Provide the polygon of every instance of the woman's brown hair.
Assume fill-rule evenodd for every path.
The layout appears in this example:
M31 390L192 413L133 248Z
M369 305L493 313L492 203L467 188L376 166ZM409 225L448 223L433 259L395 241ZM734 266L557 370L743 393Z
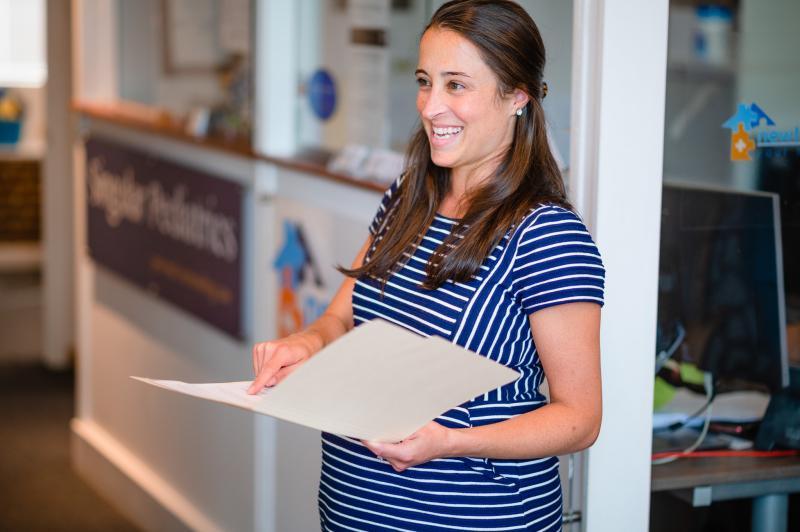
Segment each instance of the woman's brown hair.
M447 281L466 282L479 270L481 264L506 233L521 220L532 207L540 203L551 203L570 208L561 174L549 148L542 105L545 50L538 28L524 9L514 2L506 0L452 0L438 9L425 29L438 28L456 32L476 46L483 60L497 77L501 96L506 97L519 88L531 96L521 116L517 117L512 144L492 176L465 197L466 212L432 256L427 266L424 288L435 289ZM407 261L431 223L450 186L450 170L432 163L427 135L421 123L407 148L407 166L402 183L390 200L364 264L354 269L339 268L351 277L370 276L384 282Z

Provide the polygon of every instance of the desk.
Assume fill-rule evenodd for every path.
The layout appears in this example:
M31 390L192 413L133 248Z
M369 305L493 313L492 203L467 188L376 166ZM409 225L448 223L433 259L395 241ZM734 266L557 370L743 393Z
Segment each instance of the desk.
M787 528L788 494L800 491L800 457L762 458L688 458L652 467L651 492L667 491L696 507L707 506L716 501L753 497L752 528L753 532L785 532Z

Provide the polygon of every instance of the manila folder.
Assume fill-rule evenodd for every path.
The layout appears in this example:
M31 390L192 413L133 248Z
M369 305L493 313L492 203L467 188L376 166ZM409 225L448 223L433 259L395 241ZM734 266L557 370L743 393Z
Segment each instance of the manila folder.
M184 394L230 405L339 435L372 441L397 442L407 437L439 415L477 396L515 380L519 374L511 369L436 336L423 338L405 329L380 320L373 320L354 329L321 350L277 385L252 396L246 393L251 381L193 384L176 381L132 377L137 380Z

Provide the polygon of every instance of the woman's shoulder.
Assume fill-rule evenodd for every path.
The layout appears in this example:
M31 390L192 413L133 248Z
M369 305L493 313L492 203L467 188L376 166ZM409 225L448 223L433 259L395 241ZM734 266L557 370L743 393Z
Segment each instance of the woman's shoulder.
M408 173L404 171L395 178L395 179L386 190L385 194L389 195L390 197L395 194L399 191Z
M557 204L543 203L534 207L528 212L512 238L511 280L527 313L531 313L546 307L569 302L585 301L603 304L605 271L601 255L582 219L574 210Z
M387 214L393 204L396 202L399 195L401 186L405 178L406 173L404 172L397 177L385 191L382 198L377 211L369 227L369 231L373 235L378 233L383 223L387 218Z
M578 213L572 209L552 202L542 202L530 208L521 221L514 229L513 234L522 237L528 237L535 236L534 233L545 233L558 232L562 230L581 230L588 233L585 223Z
M519 257L531 257L535 255L537 259L552 254L558 255L568 250L600 256L600 253L589 230L580 215L574 209L553 203L539 203L531 208L520 222L513 230L509 241Z

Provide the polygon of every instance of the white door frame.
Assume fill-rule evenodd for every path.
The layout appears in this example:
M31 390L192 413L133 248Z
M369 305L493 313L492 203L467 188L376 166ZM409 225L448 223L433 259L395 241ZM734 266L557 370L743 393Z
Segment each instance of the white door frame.
M594 234L606 267L606 300L601 331L603 395L603 424L597 443L585 453L582 529L591 532L613 530L647 531L649 519L653 389L663 145L667 42L668 0L575 0L570 191L574 202Z
M75 244L73 229L74 217L72 159L72 125L70 107L72 92L71 47L71 3L60 0L47 0L46 5L46 28L48 77L45 90L47 124L46 147L42 175L42 230L43 252L42 270L43 282L42 302L43 322L42 362L50 369L64 369L72 364L71 356L75 341L75 301L74 278Z

